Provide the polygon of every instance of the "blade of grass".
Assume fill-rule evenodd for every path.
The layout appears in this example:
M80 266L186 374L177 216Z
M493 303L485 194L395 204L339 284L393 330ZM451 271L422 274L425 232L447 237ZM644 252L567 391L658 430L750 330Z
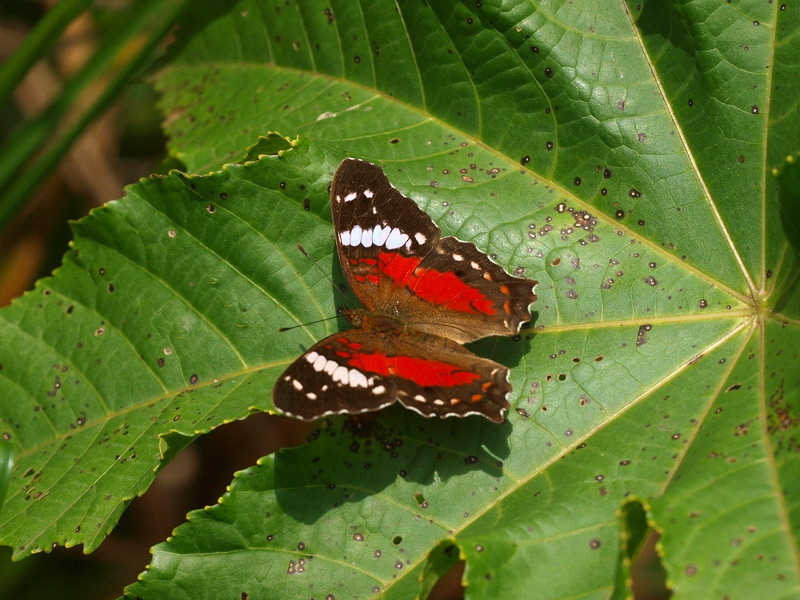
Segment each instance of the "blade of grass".
M130 79L153 59L155 49L174 24L186 4L186 0L174 0L167 2L160 0L148 0L134 4L135 9L120 18L118 26L109 34L82 71L69 82L59 98L41 115L22 126L11 138L0 156L0 188L3 192L3 200L0 206L0 228L4 227L16 214L39 183L54 168L71 145L87 126L110 105ZM61 120L88 86L104 75L118 58L121 49L137 35L147 35L140 47L124 64L118 66L103 90L85 111L76 118L72 124L55 139L47 150L25 170L24 165L52 136Z
M92 4L92 0L62 0L52 7L28 34L14 53L0 68L0 102L3 106L8 102L10 94L34 63L42 58L47 52L59 39L63 30Z
M2 507L5 501L5 497L15 460L15 456L16 452L13 447L9 442L3 441L0 444L0 511L2 511Z

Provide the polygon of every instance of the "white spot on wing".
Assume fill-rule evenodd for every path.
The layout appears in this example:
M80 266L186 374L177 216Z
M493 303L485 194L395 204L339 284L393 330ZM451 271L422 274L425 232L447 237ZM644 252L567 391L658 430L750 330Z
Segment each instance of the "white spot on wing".
M350 245L354 247L359 245L361 241L362 231L363 231L360 226L356 225L350 231Z
M340 382L344 384L348 384L349 379L348 370L345 366L337 366L335 370L333 371L332 378L334 382Z
M372 246L373 242L372 229L366 229L362 231L361 244L364 248L368 248Z
M352 192L344 197L344 201L346 202L350 202L356 199L358 193Z
M350 245L350 231L342 231L339 236L341 244L344 246L346 246Z
M365 375L361 372L355 369L350 369L349 374L349 385L352 387L367 387L367 379Z
M316 351L312 351L305 356L305 358L308 362L313 364L316 360L319 355Z
M324 372L328 374L328 375L332 375L334 371L338 366L338 365L335 361L329 360L328 360L324 368Z
M456 261L463 261L463 256L459 254L452 254L452 258Z
M298 391L300 391L304 388L301 382L293 378L292 383L293 387Z
M387 226L382 227L380 224L373 227L372 240L374 245L379 246L383 246L389 236L391 228Z
M318 355L313 364L313 367L316 372L320 372L327 366L328 361L323 355Z
M317 399L317 395L315 393L311 392L310 392L306 394L306 397L311 400L315 400Z
M383 394L386 390L385 386L380 385L373 388L372 391L373 394L378 395Z
M425 243L427 240L426 236L420 232L418 232L414 234L415 240L416 238L417 243L421 245Z
M476 262L475 261L471 261L470 264L473 269L479 270L481 269L480 265Z
M408 235L402 232L398 228L394 227L391 231L388 236L385 243L385 247L390 250L399 248L405 244L409 239Z
M426 398L424 396L420 395L416 395L415 397L414 395L414 400L415 400L419 402L425 402L426 400Z
M365 197L370 199L373 198L374 194L370 189L366 189L363 193Z

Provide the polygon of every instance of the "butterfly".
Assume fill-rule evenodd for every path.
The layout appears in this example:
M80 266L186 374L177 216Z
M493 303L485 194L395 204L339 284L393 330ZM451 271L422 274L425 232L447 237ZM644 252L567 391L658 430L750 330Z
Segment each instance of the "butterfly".
M514 336L531 317L529 306L535 299L535 281L511 276L472 243L444 236L433 220L410 199L393 187L380 166L349 157L338 166L329 191L338 256L348 283L365 308L343 310L353 328L327 337L304 352L278 379L273 390L274 407L289 416L309 421L332 414L354 414L375 411L397 402L426 417L481 415L497 423L503 422L511 389L507 367L472 353L462 344L492 335Z

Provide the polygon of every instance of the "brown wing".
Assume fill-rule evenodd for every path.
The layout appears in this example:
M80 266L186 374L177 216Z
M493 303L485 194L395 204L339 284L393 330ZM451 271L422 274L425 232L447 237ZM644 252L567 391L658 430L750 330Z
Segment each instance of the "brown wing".
M380 167L369 162L347 158L339 165L333 179L330 192L333 220L339 257L344 272L353 291L369 311L383 310L397 303L403 293L389 285L385 285L378 271L379 259L388 254L409 257L424 257L433 249L440 236L440 231L431 218L412 201L392 186Z
M390 332L371 329L369 322L366 329L355 329L338 333L318 343L287 368L277 381L273 392L274 404L284 414L309 421L332 414L355 414L377 410L396 401L426 417L481 415L495 422L503 421L511 386L508 381L508 370L503 366L475 355L462 346L448 339L411 330Z
M407 289L412 293L402 298L402 306L398 306L398 312L413 323L415 328L464 343L492 335L513 335L519 332L521 325L531 319L529 307L536 298L534 291L536 281L512 277L473 244L451 237L444 237L439 240L433 250L413 270L399 273L393 284ZM390 261L384 269L384 273L393 274L399 271Z
M533 289L537 282L510 276L473 244L450 237L441 238L439 228L416 204L393 187L380 167L364 161L346 158L338 168L331 187L332 210L339 254L343 269L353 290L367 308L406 320L422 331L446 337L463 343L491 335L512 335L518 332L522 323L531 319L529 306L536 298Z

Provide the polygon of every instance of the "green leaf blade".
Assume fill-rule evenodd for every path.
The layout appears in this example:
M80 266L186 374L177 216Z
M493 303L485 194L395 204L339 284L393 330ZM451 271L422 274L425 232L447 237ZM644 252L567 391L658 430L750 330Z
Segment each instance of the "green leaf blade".
M512 410L501 427L475 419L427 421L395 408L358 427L339 419L324 420L305 446L282 452L239 474L221 504L196 514L154 552L153 564L127 592L133 597L237 597L371 596L407 598L422 594L455 558L438 554L445 543L465 559L467 596L626 597L631 560L642 532L625 519L637 509L662 536L659 548L670 587L684 595L796 595L799 582L796 430L798 265L778 216L778 183L766 174L793 152L791 16L775 5L745 1L733 6L702 2L684 6L488 2L466 5L243 2L228 12L201 7L159 79L171 148L193 171L214 171L227 162L279 154L200 177L179 175L137 186L129 199L77 227L80 256L51 287L63 306L44 301L47 318L33 317L38 300L24 299L26 311L8 310L0 323L25 323L38 362L3 356L8 394L37 378L36 399L53 387L50 370L78 339L92 339L91 352L81 365L101 390L89 403L98 430L79 444L112 436L111 446L83 454L109 470L97 488L112 494L111 509L85 499L80 475L72 499L105 532L128 499L144 490L162 461L155 441L174 432L191 437L255 409L271 410L270 389L283 368L336 326L311 325L270 337L276 328L334 315L336 298L331 286L293 247L301 242L338 283L326 187L339 160L350 155L383 164L391 183L425 209L445 233L476 244L509 272L539 281L532 325L517 339L486 339L470 347L511 367ZM126 471L112 460L113 432L130 421L142 441L148 468ZM52 453L61 439L38 421L25 433L22 463L34 464L31 447ZM45 333L72 297L90 309L56 338ZM67 509L36 541L61 542L80 514ZM116 371L126 366L143 389L116 393ZM291 136L291 151L281 143L256 140L272 131ZM105 421L102 401L134 416ZM114 261L114 293L96 269ZM64 430L75 411L60 408L55 422ZM13 424L29 409L31 403L7 410ZM3 539L16 544L31 537L24 528ZM770 569L759 568L771 550ZM19 525L0 521L0 532Z
M48 549L54 544L96 546L111 529L128 501L145 490L163 463L158 439L174 431L190 437L230 420L245 417L254 405L271 408L270 390L278 369L286 364L289 347L247 343L256 331L277 337L277 327L334 315L334 305L311 301L299 310L285 308L297 305L296 296L316 298L312 285L321 289L331 285L315 277L284 286L270 275L274 272L306 273L312 267L298 251L278 250L284 233L294 242L308 235L307 247L316 251L321 230L330 229L316 214L304 211L295 171L265 173L266 162L220 173L210 178L188 178L179 174L134 185L125 199L102 208L75 225L74 248L56 274L0 314L0 329L8 345L4 347L2 388L4 397L16 399L3 407L4 436L11 441L19 457L0 524L6 542L21 555ZM297 342L317 339L320 330L303 327L293 332ZM284 223L280 232L255 225L267 222ZM254 203L252 197L270 195L270 201Z

